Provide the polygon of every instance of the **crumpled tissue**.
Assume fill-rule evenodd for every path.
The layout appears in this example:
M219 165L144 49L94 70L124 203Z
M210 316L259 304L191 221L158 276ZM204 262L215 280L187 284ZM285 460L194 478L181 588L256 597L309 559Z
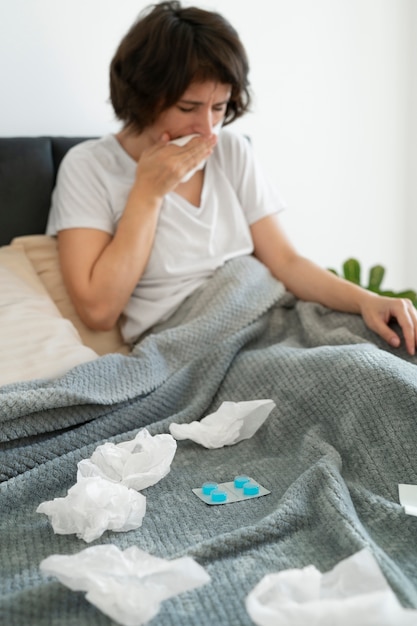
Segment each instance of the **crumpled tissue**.
M169 561L149 554L134 546L122 551L113 544L90 547L74 555L52 555L43 560L40 565L41 571L48 575L54 575L65 585L75 591L87 591L86 599L115 621L125 626L140 626L155 616L160 609L161 602L177 594L202 586L210 581L210 577L202 567L190 557L183 557Z
M100 477L83 478L69 489L66 497L59 498L41 503L36 512L45 514L49 517L55 533L60 534L75 534L88 543L98 538L107 530L122 532L134 529L141 526L146 510L146 497L138 492L123 485L113 483Z
M171 464L176 452L177 445L175 440L170 434L163 434L151 436L147 429L141 429L133 440L115 444L108 442L98 447L90 458L78 462L78 480L88 477L99 476L113 482L119 483L139 491L155 484L169 473Z
M190 439L208 448L218 448L228 445L233 445L254 435L267 418L272 410L276 405L272 400L268 399L236 402L223 402L217 411L200 420L185 424L172 423L169 427L170 432L177 440Z
M417 624L417 611L403 608L387 583L375 559L366 548L340 562L329 572L322 574L312 565L299 569L292 569L273 574L266 575L246 597L246 608L251 618L257 626L295 626L335 626L351 626L355 624L362 626L412 626Z

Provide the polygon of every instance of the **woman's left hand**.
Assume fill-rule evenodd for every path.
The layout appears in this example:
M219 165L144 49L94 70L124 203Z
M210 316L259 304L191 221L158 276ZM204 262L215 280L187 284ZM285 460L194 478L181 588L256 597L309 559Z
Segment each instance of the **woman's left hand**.
M380 296L366 292L370 297L364 298L361 308L361 314L367 326L382 337L387 343L393 347L397 347L401 344L401 340L399 336L389 325L390 319L395 318L402 330L407 351L411 355L415 354L417 342L417 311L410 299Z

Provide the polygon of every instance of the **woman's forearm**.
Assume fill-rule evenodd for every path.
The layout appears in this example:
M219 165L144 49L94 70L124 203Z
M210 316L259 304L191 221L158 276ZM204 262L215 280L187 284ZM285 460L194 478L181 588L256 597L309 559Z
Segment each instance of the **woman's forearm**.
M302 300L318 302L335 310L354 313L361 313L366 299L374 297L372 293L355 284L337 276L331 272L320 267L308 259L297 255L292 258L288 263L278 268L270 268L276 277L280 279L291 292Z
M144 201L132 190L123 215L120 220L116 231L113 237L103 232L92 229L72 229L61 231L59 235L60 258L65 281L77 311L85 323L91 328L104 330L112 328L117 321L145 269L152 247L158 220L160 202L153 200Z
M333 309L346 312L361 313L366 300L373 298L373 294L358 286L320 267L310 260L298 254L282 229L275 214L260 220L251 226L252 237L254 242L255 254L270 270L273 275L285 285L287 289L302 300L318 302Z

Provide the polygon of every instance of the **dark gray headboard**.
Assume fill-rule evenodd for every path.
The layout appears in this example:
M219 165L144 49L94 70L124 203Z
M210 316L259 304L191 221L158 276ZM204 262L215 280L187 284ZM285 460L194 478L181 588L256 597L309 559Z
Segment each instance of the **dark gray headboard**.
M50 205L51 194L54 186L59 165L63 157L69 148L89 137L46 137L24 137L0 138L0 245L6 245L16 236L35 234L44 234Z

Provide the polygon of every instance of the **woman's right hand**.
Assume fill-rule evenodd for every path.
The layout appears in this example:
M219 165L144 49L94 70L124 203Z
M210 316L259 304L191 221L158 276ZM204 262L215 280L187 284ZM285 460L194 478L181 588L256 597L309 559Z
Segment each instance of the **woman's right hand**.
M195 137L182 147L169 143L170 139L168 133L164 133L159 141L151 147L144 150L141 155L137 165L135 187L139 187L144 197L162 199L166 194L175 189L185 175L210 156L216 144L217 139L216 135Z

